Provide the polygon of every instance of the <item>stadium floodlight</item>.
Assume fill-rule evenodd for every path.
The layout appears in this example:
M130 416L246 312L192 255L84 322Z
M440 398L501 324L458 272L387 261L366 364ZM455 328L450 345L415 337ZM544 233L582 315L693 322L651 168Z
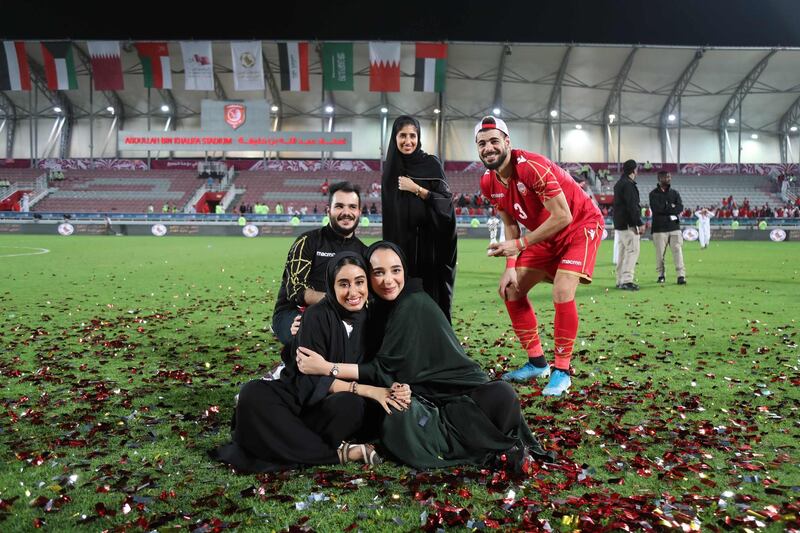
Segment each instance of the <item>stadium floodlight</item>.
M334 107L330 105L326 105L324 109L326 113L330 113L329 114L333 113L334 109Z
M728 124L730 124L732 125L736 123L736 119L732 117L728 119Z
M576 124L575 127L575 129L579 130L583 130L581 129L583 128L581 124Z
M170 111L170 107L168 105L164 104L165 105L162 105L160 109L161 109L162 112L166 113Z
M798 131L798 127L796 126L791 126L790 129L791 132L796 132Z
M55 106L53 109L54 112L58 114L62 113L62 108L58 106Z
M752 135L751 133L751 139L756 140L758 139L758 134L753 133Z
M387 114L389 110L387 107L384 106L380 108L380 112L383 114Z
M501 111L503 111L498 107L494 107L492 111L494 115L498 116L501 115Z
M113 106L109 106L105 109L111 114L115 114L115 110Z
M609 117L609 123L614 123L612 122L616 119L616 115L612 113L613 114L609 114L608 119Z
M553 118L557 118L559 113L557 112L559 111L555 110L556 109L550 111L550 116Z
M440 114L441 112L442 111L438 108L434 108L433 111L434 114ZM796 131L796 128L795 129Z
M674 122L676 119L676 115L672 114L669 114L667 118L669 122Z
M274 104L270 108L272 112L278 112L280 107Z

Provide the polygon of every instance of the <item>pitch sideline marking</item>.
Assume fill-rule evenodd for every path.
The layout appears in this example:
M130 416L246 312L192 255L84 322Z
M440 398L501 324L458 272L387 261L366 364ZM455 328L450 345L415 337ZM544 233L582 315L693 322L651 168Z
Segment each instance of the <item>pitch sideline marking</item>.
M0 254L0 258L9 257L28 256L45 254L50 252L50 250L45 248L26 247L20 246L0 246L0 249L20 249L37 250L33 252L14 254Z

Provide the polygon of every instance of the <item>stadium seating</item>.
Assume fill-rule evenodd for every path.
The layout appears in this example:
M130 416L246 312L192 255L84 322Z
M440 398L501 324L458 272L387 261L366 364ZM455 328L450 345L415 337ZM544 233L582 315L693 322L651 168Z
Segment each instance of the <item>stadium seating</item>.
M194 170L130 171L113 171L96 169L66 171L64 181L51 182L51 187L59 189L34 206L34 211L47 212L98 212L145 213L151 204L159 212L164 203L174 204L181 211L197 188L202 185Z

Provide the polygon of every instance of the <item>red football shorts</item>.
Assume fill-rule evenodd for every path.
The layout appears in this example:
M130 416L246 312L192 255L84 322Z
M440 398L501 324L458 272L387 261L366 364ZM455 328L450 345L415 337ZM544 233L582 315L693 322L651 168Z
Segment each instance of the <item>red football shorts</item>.
M569 272L581 278L581 283L587 284L591 282L596 260L596 255L602 238L603 224L596 223L591 225L579 227L572 230L566 238L555 241L551 240L538 243L528 247L517 257L516 268L538 269L546 272L551 282L559 270Z

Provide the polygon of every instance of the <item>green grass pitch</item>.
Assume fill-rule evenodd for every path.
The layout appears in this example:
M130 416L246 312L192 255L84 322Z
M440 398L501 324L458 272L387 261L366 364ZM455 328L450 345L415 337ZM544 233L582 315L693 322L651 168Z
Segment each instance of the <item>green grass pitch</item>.
M800 358L798 332L800 313L800 243L715 242L705 251L696 243L684 244L688 285L677 287L669 256L666 285L657 286L652 242L643 241L637 276L643 290L630 292L615 290L610 241L602 245L593 284L578 289L580 328L575 348L573 388L563 399L541 397L542 382L517 387L527 420L545 446L558 452L556 465L536 465L521 481L471 468L424 472L389 464L370 470L353 465L268 475L237 475L206 458L207 450L227 440L233 397L242 382L261 375L280 357L268 326L290 238L121 237L43 237L3 235L0 244L0 531L139 530L177 531L250 530L375 531L429 529L621 530L761 529L778 531L800 527ZM453 324L468 353L492 373L524 362L496 290L501 261L486 257L484 240L461 240ZM531 291L546 349L552 349L553 310L547 285Z

